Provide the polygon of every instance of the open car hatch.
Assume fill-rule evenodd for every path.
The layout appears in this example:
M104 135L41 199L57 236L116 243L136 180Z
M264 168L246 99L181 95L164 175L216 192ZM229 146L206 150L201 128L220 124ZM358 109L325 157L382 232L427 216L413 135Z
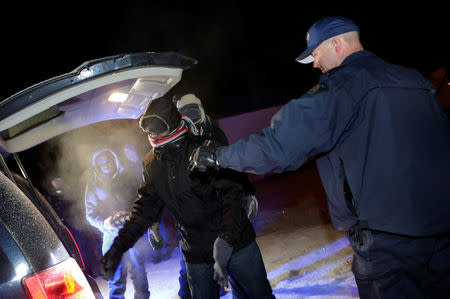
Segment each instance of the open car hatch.
M183 71L198 61L174 52L143 52L112 56L89 61L84 63L73 71L47 80L27 88L0 102L0 146L2 150L10 153L22 151L68 131L97 122L114 119L137 119L142 115L150 101L162 96L180 81Z

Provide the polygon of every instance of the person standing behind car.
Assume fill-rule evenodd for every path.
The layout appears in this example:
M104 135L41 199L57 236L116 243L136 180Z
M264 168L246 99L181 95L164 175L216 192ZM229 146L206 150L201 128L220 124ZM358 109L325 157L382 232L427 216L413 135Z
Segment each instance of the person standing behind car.
M189 93L184 95L176 101L177 108L181 114L186 116L194 122L199 131L199 135L214 141L223 146L229 144L228 139L223 131L216 122L216 121L206 114L200 99L193 94ZM243 181L244 189L246 192L242 203L245 210L250 221L255 219L258 212L258 202L255 196L256 190L246 175L240 175Z
M231 285L238 284L246 292L247 296L255 298L274 298L259 248L255 240L255 232L242 207L241 200L244 191L241 183L235 180L239 173L232 171L211 172L207 175L190 176L187 166L193 149L202 144L205 138L198 135L198 130L192 126L192 120L183 118L170 98L164 97L151 101L139 122L141 129L148 134L148 138L153 148L143 160L143 180L138 191L139 197L134 206L131 218L119 232L110 250L105 254L100 267L102 275L107 278L111 277L120 261L121 257L157 218L163 208L167 207L176 221L181 238L181 248L186 265L186 269L190 292L193 299L206 299L219 298L219 285L224 286L228 285L227 270L232 278Z
M301 97L290 101L272 118L271 126L263 129L261 135L254 134L229 146L215 148L206 144L193 152L191 167L203 170L210 166L228 168L261 174L271 171L280 172L297 169L312 156L326 157L319 169L330 200L339 207L334 216L348 231L348 237L354 251L353 271L361 298L450 298L450 124L436 97L434 88L418 71L386 62L363 48L359 38L359 27L352 21L343 17L324 17L311 26L307 34L307 48L296 60L302 63L311 63L323 73L317 85Z
M130 216L130 211L136 196L136 189L139 184L139 178L132 169L124 169L121 165L117 156L112 150L106 148L96 151L92 156L93 177L92 181L87 184L85 194L86 216L88 222L103 233L102 248L102 254L107 252L122 225ZM117 270L114 274L108 281L110 298L123 298L126 290L127 274L129 269L135 292L134 299L149 298L150 294L148 287L147 274L145 268L145 250L148 249L146 238L142 238L139 242L124 255Z
M184 95L175 101L177 109L182 115L186 116L192 121L199 131L199 135L211 140L215 141L222 145L228 145L229 143L225 133L223 131L213 119L211 119L209 115L205 113L201 100L194 94L189 93ZM255 196L255 188L246 175L241 175L243 185L245 192L242 202L243 207L245 210L250 221L253 221L256 217L258 210L258 202ZM184 260L181 258L180 263L181 268L179 280L180 285L180 289L178 293L181 299L191 299L186 276L186 266ZM232 290L237 297L238 298L245 298L246 296L244 291L239 289ZM225 290L221 287L220 294L225 294Z

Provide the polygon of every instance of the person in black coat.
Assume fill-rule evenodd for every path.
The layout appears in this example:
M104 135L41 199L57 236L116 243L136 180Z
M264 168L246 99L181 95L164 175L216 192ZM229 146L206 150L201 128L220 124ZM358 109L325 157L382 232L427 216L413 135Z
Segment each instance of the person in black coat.
M131 218L120 231L109 251L103 257L100 271L105 278L110 277L120 261L121 255L130 248L157 218L163 208L167 207L176 222L178 231L181 237L181 248L186 265L187 277L192 298L219 298L219 284L227 287L229 274L232 288L245 290L247 296L258 298L274 298L259 248L255 240L255 232L242 205L242 199L245 192L240 177L246 175L232 170L213 170L203 173L190 173L187 167L193 150L205 142L205 137L199 136L199 131L190 119L182 117L174 104L170 99L164 97L152 101L139 122L141 129L148 134L148 139L153 149L144 157L143 168L143 178L133 210Z

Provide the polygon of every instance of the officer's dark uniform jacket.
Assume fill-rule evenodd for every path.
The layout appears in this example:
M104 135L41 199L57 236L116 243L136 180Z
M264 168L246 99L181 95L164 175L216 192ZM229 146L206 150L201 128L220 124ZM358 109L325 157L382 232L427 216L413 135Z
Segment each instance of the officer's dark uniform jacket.
M177 227L181 236L181 247L185 261L192 263L213 263L213 246L215 239L219 236L231 244L236 251L250 244L255 238L255 232L242 207L241 200L244 189L241 181L235 183L237 177L241 180L245 174L229 170L220 170L211 181L212 174L206 175L200 179L191 177L188 168L189 158L193 150L199 146L206 140L202 137L198 137L188 134L179 140L151 150L144 159L143 166L143 180L138 191L139 197L135 204L131 219L125 225L116 239L114 245L126 249L130 247L158 217L162 208L167 207L177 223Z
M241 140L230 146L217 149L217 158L220 165L238 170L257 173L278 172L297 169L311 156L330 155L328 167L321 167L323 172L336 171L334 186L339 193L336 204L342 207L344 196L359 221L366 221L371 229L407 235L420 236L442 233L450 230L450 134L449 121L439 105L432 87L426 79L416 71L386 62L368 51L359 51L348 56L341 65L323 74L318 85L301 97L286 104L272 119L271 126L263 129L261 135L251 135L247 141ZM333 177L332 173L321 173L322 178Z
M343 187L345 183L345 175L339 158L335 152L328 152L327 154L316 157L315 161L327 196L327 203L330 216L334 229L339 230L345 230L352 226L357 220L356 216L353 209L349 208L349 204L346 204L345 193Z

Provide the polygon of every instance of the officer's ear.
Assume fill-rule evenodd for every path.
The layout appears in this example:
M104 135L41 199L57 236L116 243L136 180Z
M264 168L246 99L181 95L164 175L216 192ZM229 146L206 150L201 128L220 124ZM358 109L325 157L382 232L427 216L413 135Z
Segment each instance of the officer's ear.
M340 38L336 37L333 37L331 41L331 45L330 45L335 53L338 54L340 54L342 52L343 48L343 42Z

